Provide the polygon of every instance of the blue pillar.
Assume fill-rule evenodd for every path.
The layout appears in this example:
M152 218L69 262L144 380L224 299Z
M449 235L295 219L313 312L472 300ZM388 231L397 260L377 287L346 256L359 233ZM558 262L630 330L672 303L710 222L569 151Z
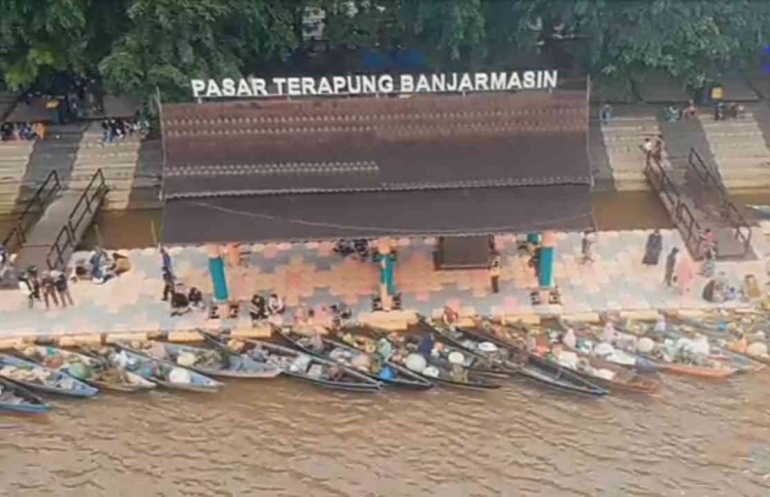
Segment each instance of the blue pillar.
M394 274L394 256L391 254L382 254L377 257L380 267L381 284L384 285L389 295L391 296L395 295Z
M227 302L229 298L227 283L224 266L224 262L221 256L218 245L217 247L209 247L208 255L209 257L209 268L213 286L214 300L218 302Z
M542 233L541 240L541 249L539 279L539 284L540 288L550 288L554 286L553 269L555 251L554 247L556 243L554 233L547 231Z
M539 285L542 288L549 288L553 286L553 269L554 251L553 247L542 247L540 256Z

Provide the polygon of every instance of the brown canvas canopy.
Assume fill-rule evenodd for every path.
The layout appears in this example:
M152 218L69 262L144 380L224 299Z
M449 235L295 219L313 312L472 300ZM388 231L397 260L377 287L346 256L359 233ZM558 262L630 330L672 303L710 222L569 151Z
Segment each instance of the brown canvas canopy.
M590 174L587 156L587 101L585 91L560 91L401 98L364 98L167 105L163 107L163 129L166 151L163 193L165 205L163 237L164 243L191 243L221 241L296 240L412 234L486 234L506 231L586 228L590 223Z

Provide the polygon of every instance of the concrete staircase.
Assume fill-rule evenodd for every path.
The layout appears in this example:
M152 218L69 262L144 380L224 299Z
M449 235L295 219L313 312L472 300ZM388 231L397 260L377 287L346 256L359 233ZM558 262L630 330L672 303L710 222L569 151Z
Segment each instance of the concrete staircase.
M0 142L0 215L9 214L15 210L32 152L35 146L35 142L31 141L7 141L5 142Z
M45 180L53 169L57 171L60 181L64 184L70 175L77 152L78 146L85 127L81 124L69 124L65 125L53 125L49 126L44 140L39 140L35 143L17 201L18 205L32 197L37 189Z
M67 188L74 190L84 190L98 169L102 169L106 183L110 189L104 207L106 209L125 209L128 204L136 173L141 143L141 139L137 136L125 138L112 144L102 144L103 133L99 123L94 122L88 128L82 137Z
M132 209L151 208L160 208L160 203L159 198L160 192L163 158L162 143L160 139L146 139L141 142L139 150L136 169L129 199L128 208Z
M725 187L729 189L745 189L756 190L770 187L770 152L764 135L751 110L747 109L744 119L735 119L723 121L714 121L712 114L701 113L699 117L707 138L715 162L718 166ZM696 147L699 153L704 153Z
M614 118L607 123L600 126L615 188L620 191L633 190L645 190L649 188L644 175L645 156L640 147L647 137L653 138L661 132L658 121L655 116L649 113L642 114L631 111L623 115Z

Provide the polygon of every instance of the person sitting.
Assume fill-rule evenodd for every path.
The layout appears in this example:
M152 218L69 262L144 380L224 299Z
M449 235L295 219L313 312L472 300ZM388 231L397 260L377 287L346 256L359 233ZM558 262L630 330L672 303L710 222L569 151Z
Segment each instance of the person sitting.
M664 122L675 122L680 119L680 115L678 110L675 106L671 105L664 109Z
M322 353L324 350L324 345L322 337L318 331L314 329L308 341L308 348L311 352L316 353Z
M685 120L696 117L697 113L697 109L696 108L693 100L689 100L687 108L685 108L682 114Z
M115 276L115 267L114 263L106 252L101 247L97 246L89 259L89 262L91 266L91 278L94 283L98 284L102 284L106 282L110 279Z
M189 301L187 297L184 293L180 292L173 292L171 299L171 310L172 308L171 316L180 316L190 311Z
M267 309L270 315L276 315L281 314L285 311L285 307L282 300L276 293L272 293L268 300Z
M420 340L417 347L417 352L428 360L431 356L435 345L435 341L432 333L428 333L423 336Z
M193 309L202 310L205 308L202 292L196 287L191 287L188 293L188 300L190 305Z
M249 304L249 312L252 322L253 323L257 321L266 319L267 317L266 306L264 298L258 294L254 294Z
M238 303L236 302L231 302L228 306L228 318L231 319L237 319L239 315L240 308Z

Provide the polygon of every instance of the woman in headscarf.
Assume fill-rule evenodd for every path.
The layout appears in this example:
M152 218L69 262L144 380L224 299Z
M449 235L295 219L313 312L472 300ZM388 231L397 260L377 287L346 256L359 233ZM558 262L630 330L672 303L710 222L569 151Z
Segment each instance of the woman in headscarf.
M693 281L695 277L695 272L691 261L687 254L682 254L678 262L675 270L676 276L676 283L678 288L678 292L681 296L687 294L690 290Z
M656 229L653 233L650 234L646 242L645 251L642 263L646 265L654 266L658 264L661 252L662 252L662 237L659 230Z

